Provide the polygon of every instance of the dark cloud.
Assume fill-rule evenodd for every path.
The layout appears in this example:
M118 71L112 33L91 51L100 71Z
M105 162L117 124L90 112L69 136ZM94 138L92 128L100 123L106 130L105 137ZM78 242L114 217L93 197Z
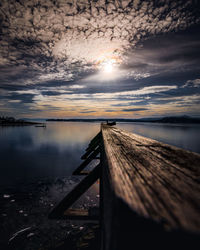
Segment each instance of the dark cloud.
M108 109L104 111L109 113L111 112L114 112L116 110Z
M117 107L122 107L129 106L138 105L136 104L140 105L142 105L140 104L144 102L145 105L146 103L147 102L142 99L141 100L137 98L136 101L137 102L130 102L122 103L112 104L112 106Z
M56 107L49 105L44 105L46 104L42 105L42 106L45 110L52 111L59 111L62 109L60 107Z
M33 97L34 99L35 94L13 94L8 98L11 100L19 100L23 103L32 103L33 101Z
M183 88L192 87L199 88L200 86L200 79L196 79L192 80L188 80L184 85ZM187 90L188 92L188 89Z
M148 108L131 108L129 109L122 109L122 111L127 112L141 111L148 110Z
M80 111L80 113L86 114L89 113L87 114L92 113L97 112L95 111Z
M127 62L121 66L122 69L126 69L132 71L132 75L135 79L139 80L146 73L147 77L154 77L158 76L163 78L172 76L172 80L177 73L180 79L180 73L185 74L184 81L188 79L188 73L194 74L194 71L199 73L200 51L200 35L198 31L197 31L200 27L196 26L197 27L190 28L184 32L181 32L165 34L160 35L155 38L152 38L142 42L140 46L130 53ZM159 77L158 81L161 79Z
M42 95L47 96L59 96L61 93L57 91L41 91Z

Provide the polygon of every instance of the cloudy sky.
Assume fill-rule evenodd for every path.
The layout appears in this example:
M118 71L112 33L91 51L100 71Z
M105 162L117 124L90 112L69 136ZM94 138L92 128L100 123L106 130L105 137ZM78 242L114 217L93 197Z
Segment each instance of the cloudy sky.
M11 0L0 0L0 115L6 115L18 117L42 118L59 117L71 118L86 117L115 117L134 118L173 115L183 115L200 116L200 0L156 0L152 1L132 0Z

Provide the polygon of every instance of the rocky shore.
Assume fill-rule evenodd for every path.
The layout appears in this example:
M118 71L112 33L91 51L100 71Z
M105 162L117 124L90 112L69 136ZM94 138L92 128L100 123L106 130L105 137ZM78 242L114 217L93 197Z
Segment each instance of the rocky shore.
M57 202L58 202L82 179L78 177L70 177L68 178L61 178L54 180L43 180L26 184L23 183L7 187L0 187L0 249L5 250L61 250L67 249L71 250L80 249L99 249L99 224L78 221L56 220L49 220L48 215L51 210ZM99 201L98 188L98 182L96 186L88 190L86 194L78 200L74 207L79 208L86 208L90 206L98 206Z

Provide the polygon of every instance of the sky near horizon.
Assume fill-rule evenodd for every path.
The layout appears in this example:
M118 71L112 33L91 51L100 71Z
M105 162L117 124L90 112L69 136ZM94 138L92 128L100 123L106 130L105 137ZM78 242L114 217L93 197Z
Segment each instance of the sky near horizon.
M0 115L33 118L91 118L106 117L133 118L178 115L200 116L200 1L196 0L157 0L152 1L132 0L48 0L44 1L34 0L0 0Z

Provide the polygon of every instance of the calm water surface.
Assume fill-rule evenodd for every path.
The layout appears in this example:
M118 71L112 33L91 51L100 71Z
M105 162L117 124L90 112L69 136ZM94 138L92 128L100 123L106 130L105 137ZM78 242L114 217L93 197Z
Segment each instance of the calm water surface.
M100 124L96 123L60 122L48 122L46 128L30 126L26 127L0 127L0 181L1 185L6 185L18 182L27 182L43 178L51 178L67 176L71 175L72 171L81 163L80 157L83 153L89 142L98 132L100 129ZM199 138L200 132L200 125L177 125L145 123L122 123L117 125L117 126L126 130L173 145L189 150L200 153L200 142Z

